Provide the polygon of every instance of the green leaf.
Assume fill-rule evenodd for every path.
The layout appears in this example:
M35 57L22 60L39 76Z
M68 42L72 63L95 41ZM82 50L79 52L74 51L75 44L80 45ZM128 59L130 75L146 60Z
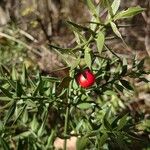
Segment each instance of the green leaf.
M119 121L119 123L117 129L118 131L122 129L126 124L128 121L127 119L128 115L127 114L123 116Z
M38 137L40 137L44 134L45 126L47 118L48 113L49 112L45 111L44 118L40 128L39 129L37 133Z
M20 138L18 141L17 149L15 150L22 150L22 147L24 147L24 144L22 140Z
M105 144L107 139L108 139L108 135L105 131L105 134L104 132L100 138L99 143L101 147Z
M83 102L85 103L81 103L76 106L80 109L88 109L92 107L92 104L91 103Z
M8 75L10 75L10 73L9 71L4 65L0 65L0 74L4 77Z
M127 72L128 66L127 65L127 61L124 57L123 62L123 64L121 74L119 75L124 76Z
M109 96L116 95L117 95L117 93L111 90L108 90L103 93L106 95L111 95Z
M87 0L86 2L87 2L88 7L93 14L94 15L98 16L98 14L96 8L91 0Z
M105 3L109 13L108 12L108 16L113 16L113 13L110 0L105 0Z
M114 15L115 15L119 8L121 1L122 0L114 0L111 6L113 14Z
M12 80L14 81L18 80L18 75L16 70L14 66L13 68L12 71Z
M3 96L5 97L0 96L0 101L5 101L5 102L7 101L11 101L11 98L7 97Z
M0 90L1 90L3 94L10 98L12 98L12 94L6 89L4 89L4 88L0 86Z
M22 72L21 79L23 85L26 84L27 80L27 75L28 77L27 72L27 70L25 64L24 64L22 68Z
M115 86L117 89L118 90L122 92L123 92L124 87L116 83L115 82Z
M108 118L110 117L110 113L111 113L110 109L108 109L105 114L103 118L103 124L106 129L110 131L112 130L111 124L109 123Z
M64 78L63 79L58 86L58 87L61 91L63 88L68 88L69 86L69 84L72 79L72 78L68 76Z
M34 130L34 133L37 129L39 125L38 122L37 117L34 113L33 119L30 125L33 132Z
M0 138L0 144L4 150L10 150L9 146L5 140L1 137Z
M26 123L28 120L28 112L26 108L23 113L22 120L23 123Z
M18 115L14 121L13 124L16 122L23 113L27 105L25 103L24 105L19 112Z
M115 23L111 22L110 23L111 27L113 31L119 38L123 40L123 39L120 32L119 31Z
M55 77L49 77L51 76L45 77L47 76L40 76L43 78L41 79L47 82L60 82L60 79Z
M24 92L22 87L19 81L17 79L16 86L16 91L17 97L21 97L23 93L24 94L26 93Z
M99 54L101 54L102 50L104 45L105 39L104 33L100 31L97 36L96 42Z
M6 115L5 114L4 122L4 126L12 116L14 114L16 107L16 102L14 101L10 107Z
M109 122L106 118L107 117L104 117L103 122L105 128L110 131L112 130L111 124Z
M92 62L90 52L91 51L90 48L86 47L85 51L84 52L84 56L85 62L89 68L91 68L91 64Z
M46 147L47 150L50 149L51 149L51 146L53 148L52 144L53 146L53 141L56 136L56 134L55 136L56 132L53 128L51 131L50 137L49 135L47 142Z
M7 84L8 82L10 86L15 90L16 90L16 88L15 81L11 80L7 77L6 76Z
M43 85L43 83L40 79L40 81L38 81L38 84L33 93L33 96L37 96L38 92L42 89Z
M30 136L32 134L31 131L27 131L23 132L19 134L18 135L13 137L15 140L26 138Z
M129 8L126 10L122 11L115 15L113 19L114 19L114 21L118 20L119 19L129 18L134 16L144 11L145 9L138 6L137 7L133 7Z
M143 70L144 66L145 58L141 60L137 65L138 70Z
M80 61L80 57L79 57L74 61L75 62L71 64L71 70L73 70L79 65Z
M121 83L125 88L129 90L133 90L133 88L129 83L128 81L124 80L120 80Z
M127 65L124 65L122 68L121 76L124 76L127 72Z
M78 38L81 38L77 40L80 40L84 42L86 42L86 38L85 38L83 34L82 36L81 30L82 29L77 26L75 25L77 24L70 22L72 21L68 21L67 23L71 29L74 33L78 34Z
M77 150L85 150L86 147L88 143L88 138L86 137L80 137L82 138L78 138L76 144Z
M90 33L95 35L95 32L93 31L89 28L83 26L70 21L67 21L67 23L73 26L79 30L81 31L85 31L88 32L86 31L90 32Z

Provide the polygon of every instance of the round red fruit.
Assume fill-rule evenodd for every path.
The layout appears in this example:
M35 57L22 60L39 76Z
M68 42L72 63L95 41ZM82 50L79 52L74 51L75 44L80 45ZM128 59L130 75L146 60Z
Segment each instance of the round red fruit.
M82 87L84 88L88 88L94 84L95 82L95 76L90 69L85 69L85 70L77 74L76 79L77 83Z

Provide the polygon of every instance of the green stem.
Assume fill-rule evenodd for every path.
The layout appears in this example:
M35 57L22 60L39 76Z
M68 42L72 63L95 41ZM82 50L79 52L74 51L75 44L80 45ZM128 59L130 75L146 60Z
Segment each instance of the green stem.
M70 104L71 100L70 102L71 98L70 100L71 92L72 84L72 80L71 80L68 88L67 101L68 105L67 105L65 119L64 132L65 139L64 142L64 150L67 150L67 138L66 137L68 128L69 114L70 108ZM73 73L69 76L73 77L74 75L74 73Z
M67 135L68 124L69 114L69 107L67 107L66 112L65 118L65 122L64 135L65 136ZM67 150L67 139L65 138L64 143L64 150Z

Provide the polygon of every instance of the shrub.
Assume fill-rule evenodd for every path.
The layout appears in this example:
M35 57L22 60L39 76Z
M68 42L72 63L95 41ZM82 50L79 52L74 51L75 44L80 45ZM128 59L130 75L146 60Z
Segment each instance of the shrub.
M64 139L64 149L67 149L67 139L73 136L77 137L77 142L76 146L78 150L85 149L132 149L133 143L139 143L139 138L136 134L136 121L132 118L130 114L125 111L126 103L124 97L127 98L132 95L134 88L129 82L128 79L135 78L148 82L143 76L143 75L148 73L143 70L144 60L138 61L133 57L132 61L129 66L128 60L119 56L112 50L106 42L112 38L110 36L113 31L113 38L120 38L120 41L127 45L124 41L119 30L119 20L129 18L143 11L144 9L140 7L133 7L119 11L120 0L115 0L112 2L107 1L102 1L99 5L95 6L91 0L87 0L86 2L93 17L86 27L70 21L66 21L68 25L75 34L76 44L74 48L63 48L53 45L48 45L60 54L65 61L69 70L69 75L62 79L48 76L43 76L39 73L35 74L29 74L25 66L22 67L22 71L19 74L14 67L10 72L5 66L1 65L0 76L0 103L1 107L0 110L1 114L0 119L0 147L6 150L11 149L44 149L54 149L54 142L57 137ZM94 85L93 83L87 88L82 87L75 81L79 71L89 68L93 73L96 78ZM140 145L144 144L143 147L147 147L148 143L148 137L144 141L140 141ZM72 58L70 62L67 58L68 54ZM105 12L103 16L99 15L101 11ZM86 73L82 75L86 77Z

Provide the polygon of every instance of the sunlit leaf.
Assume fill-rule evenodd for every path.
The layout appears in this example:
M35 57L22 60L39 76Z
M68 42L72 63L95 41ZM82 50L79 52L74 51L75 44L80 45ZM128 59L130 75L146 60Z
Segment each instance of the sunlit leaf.
M104 45L105 39L104 33L100 31L97 36L97 37L96 41L99 54L101 54L102 50Z
M120 12L114 16L114 20L122 19L132 17L144 11L145 9L138 6L137 7L133 7L129 8L126 10Z
M90 49L87 47L84 52L84 58L85 62L90 69L91 67L92 59L91 58Z
M122 0L114 0L111 6L112 8L113 15L115 15L119 8L121 1Z
M128 121L127 117L129 116L127 114L123 116L119 121L118 125L117 130L121 130L126 124Z
M121 34L118 29L115 23L114 22L110 22L110 24L114 33L121 39L123 39Z
M75 69L79 64L80 62L80 57L78 57L72 65L71 63L71 70Z
M88 109L92 107L92 104L91 103L83 102L85 103L81 103L76 106L80 109Z
M12 80L14 81L18 80L18 74L16 69L14 68L16 67L13 67L12 72Z
M97 16L97 13L96 8L93 3L92 0L88 0L86 1L89 8L92 13Z

